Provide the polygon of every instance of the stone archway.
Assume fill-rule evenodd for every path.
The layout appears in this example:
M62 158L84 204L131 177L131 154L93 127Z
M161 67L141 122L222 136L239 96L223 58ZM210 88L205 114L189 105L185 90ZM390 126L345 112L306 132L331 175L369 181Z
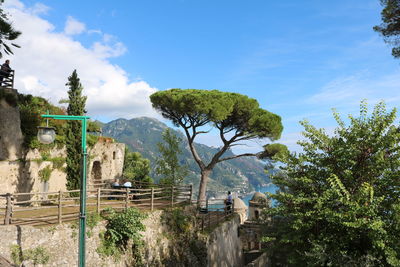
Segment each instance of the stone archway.
M100 183L102 179L102 172L101 165L100 161L94 161L93 164L92 168L91 175L92 178L94 183Z

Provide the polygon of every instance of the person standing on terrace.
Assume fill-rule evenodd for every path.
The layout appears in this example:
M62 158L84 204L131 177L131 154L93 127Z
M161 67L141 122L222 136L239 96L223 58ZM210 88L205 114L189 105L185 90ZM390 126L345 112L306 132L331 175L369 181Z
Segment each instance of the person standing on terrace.
M10 64L10 60L7 59L1 66L0 71L0 84L1 86L4 78L9 76L12 70L9 64Z

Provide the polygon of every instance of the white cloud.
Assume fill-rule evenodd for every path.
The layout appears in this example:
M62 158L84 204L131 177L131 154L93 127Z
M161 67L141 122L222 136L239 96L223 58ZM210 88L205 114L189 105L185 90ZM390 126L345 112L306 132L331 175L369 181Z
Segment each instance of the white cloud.
M23 32L16 42L22 47L14 49L15 56L10 57L12 67L16 70L15 87L21 92L44 97L57 104L60 99L67 98L67 91L66 84L68 76L76 69L84 87L84 94L88 96L87 109L90 116L99 117L116 118L120 117L129 118L140 116L158 116L152 108L148 96L158 90L144 81L130 81L126 72L116 65L110 63L109 58L121 55L126 51L125 46L110 35L103 34L100 30L95 32L99 34L99 40L86 47L69 34L82 32L85 27L83 23L80 27L72 18L68 18L65 32L58 32L52 23L40 17L34 9L27 7L17 0L8 0L5 5L16 28ZM47 10L42 5L40 10Z
M320 91L310 97L307 101L310 104L315 104L334 107L347 107L359 104L362 99L367 99L369 103L373 104L383 100L387 103L392 103L400 100L398 89L400 85L400 72L398 71L394 72L393 74L380 76L377 77L367 71L363 71L353 75L336 79L323 86Z
M67 19L64 30L65 34L70 35L80 34L84 32L86 29L86 28L85 24L77 20L71 16L68 16Z

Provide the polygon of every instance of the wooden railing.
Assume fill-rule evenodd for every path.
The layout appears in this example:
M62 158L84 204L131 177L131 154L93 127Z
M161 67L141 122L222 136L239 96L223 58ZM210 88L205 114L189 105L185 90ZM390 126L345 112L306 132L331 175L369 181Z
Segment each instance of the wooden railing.
M7 75L5 74L6 73L0 72L0 78L2 78L2 81L0 81L0 86L3 87L10 88L14 88L14 78L15 72L16 71L12 70Z
M60 223L77 219L79 215L79 190L70 190L70 191L6 194L0 195L0 223L2 222L6 225L12 224L25 225L36 225ZM136 207L142 209L151 210L175 206L185 204L190 204L192 200L193 190L192 185L172 186L162 186L158 185L150 188L139 188L109 189L99 188L87 191L87 206L88 212L93 211L99 212L107 207L111 207L117 209L126 209L129 207Z

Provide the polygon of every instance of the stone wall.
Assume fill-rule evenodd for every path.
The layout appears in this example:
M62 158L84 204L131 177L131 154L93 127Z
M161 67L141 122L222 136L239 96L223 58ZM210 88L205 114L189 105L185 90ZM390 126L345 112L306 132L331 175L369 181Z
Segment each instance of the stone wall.
M0 161L5 160L16 160L21 157L23 138L22 133L20 127L20 116L18 108L11 106L7 103L5 99L0 99Z
M145 245L143 253L145 266L202 267L208 266L213 267L228 267L243 266L243 256L238 235L239 217L223 223L208 235L192 235L190 239L181 238L165 224L162 218L164 211L156 211L149 213L143 223L146 225L146 231L142 233ZM75 266L77 262L78 230L71 227L72 223L46 227L16 226L0 226L0 256L11 261L11 253L10 246L19 245L22 251L39 247L46 249L50 257L49 263L44 266ZM91 236L86 238L86 266L90 267L111 266L132 266L129 254L125 254L116 262L111 258L102 258L96 251L100 243L99 233L105 229L105 225L103 221L91 230ZM31 267L32 263L26 262L24 266Z
M244 259L239 234L240 218L237 214L233 219L226 222L221 225L214 230L210 235L207 244L208 266L213 267L239 267L244 265Z

